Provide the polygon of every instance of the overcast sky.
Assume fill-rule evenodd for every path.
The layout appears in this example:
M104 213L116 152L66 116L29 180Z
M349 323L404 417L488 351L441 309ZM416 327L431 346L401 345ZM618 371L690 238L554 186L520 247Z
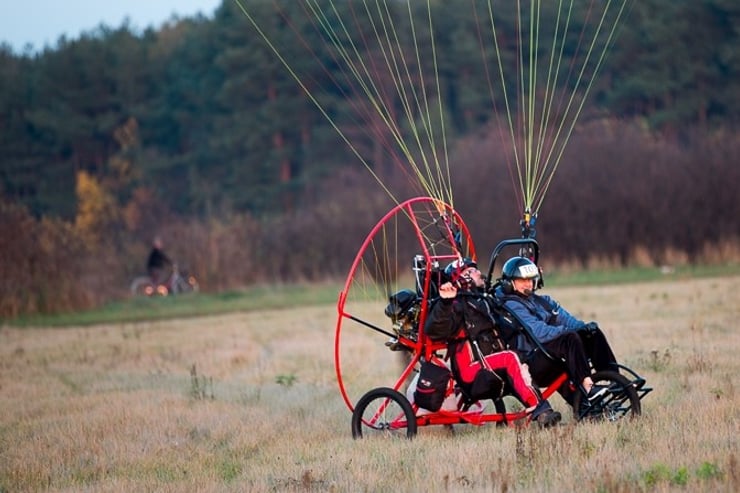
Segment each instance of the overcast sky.
M21 52L29 42L37 52L46 46L55 47L59 37L64 34L69 39L77 38L83 32L95 29L102 23L113 28L119 27L127 17L133 30L140 32L151 26L157 28L174 14L180 17L191 17L199 13L211 17L217 7L221 4L221 0L0 0L0 41L11 45L14 51Z

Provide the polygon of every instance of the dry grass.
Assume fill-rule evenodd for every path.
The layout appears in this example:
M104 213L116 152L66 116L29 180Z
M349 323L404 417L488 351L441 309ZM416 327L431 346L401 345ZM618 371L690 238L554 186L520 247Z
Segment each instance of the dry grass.
M421 428L416 441L352 440L350 433L350 415L339 397L334 376L332 348L336 311L333 306L240 314L190 320L60 329L0 329L0 491L258 491L563 491L740 491L738 377L740 366L737 320L740 316L740 277L588 288L560 288L547 291L584 318L600 320L622 361L643 373L656 390L644 400L641 420L616 424L566 424L554 430L458 426L453 437L442 427ZM558 397L553 404L567 413Z

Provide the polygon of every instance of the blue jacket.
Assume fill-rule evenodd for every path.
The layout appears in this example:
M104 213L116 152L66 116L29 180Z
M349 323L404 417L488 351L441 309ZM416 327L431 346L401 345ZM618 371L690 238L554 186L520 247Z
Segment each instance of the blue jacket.
M575 331L584 327L585 322L572 315L549 296L533 294L527 297L515 294L502 296L505 308L519 318L530 330L540 343L546 343L554 339L563 333ZM517 349L523 352L530 352L535 346L523 335L519 335L517 339Z

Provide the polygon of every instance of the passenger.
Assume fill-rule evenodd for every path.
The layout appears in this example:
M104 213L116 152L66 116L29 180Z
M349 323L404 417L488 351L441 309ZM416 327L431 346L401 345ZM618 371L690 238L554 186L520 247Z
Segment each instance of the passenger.
M535 294L540 278L540 270L534 262L524 257L513 257L504 264L499 288L495 294L504 301L505 308L516 316L526 326L547 352L556 358L564 360L570 375L574 382L582 385L590 400L594 400L606 391L605 387L595 386L591 377L592 370L616 370L616 358L605 336L596 322L584 322L571 314L550 297ZM539 385L549 385L562 373L563 368L555 364L540 351L534 351L536 345L523 334L518 334L516 345L521 357L528 365L534 381ZM573 405L573 393L567 382L558 391L569 404Z
M499 336L488 299L483 291L485 284L483 277L473 260L465 258L449 264L445 270L447 281L439 287L439 299L432 306L424 327L425 334L435 339L448 341L448 352L451 356L453 373L466 394L473 399L498 398L506 393L513 394L527 406L527 411L532 411L531 418L542 427L555 426L561 419L560 413L553 410L547 401L542 399L537 389L533 387L528 369L520 360L516 352L507 350Z

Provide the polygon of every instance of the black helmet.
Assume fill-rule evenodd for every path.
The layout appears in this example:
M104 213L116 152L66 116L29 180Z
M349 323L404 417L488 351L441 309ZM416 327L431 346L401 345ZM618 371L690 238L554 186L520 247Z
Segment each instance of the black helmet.
M535 289L540 287L541 274L538 266L531 260L525 257L513 257L506 261L502 269L501 284L505 293L513 293L514 290L511 281L514 279L530 279L535 281Z
M444 270L444 275L447 280L453 283L460 282L462 272L469 267L473 267L477 268L477 263L469 257L463 257L448 264ZM470 286L460 286L466 289L470 289Z
M512 280L515 279L536 279L540 274L539 269L533 261L524 257L513 257L506 261L502 269L502 279Z

